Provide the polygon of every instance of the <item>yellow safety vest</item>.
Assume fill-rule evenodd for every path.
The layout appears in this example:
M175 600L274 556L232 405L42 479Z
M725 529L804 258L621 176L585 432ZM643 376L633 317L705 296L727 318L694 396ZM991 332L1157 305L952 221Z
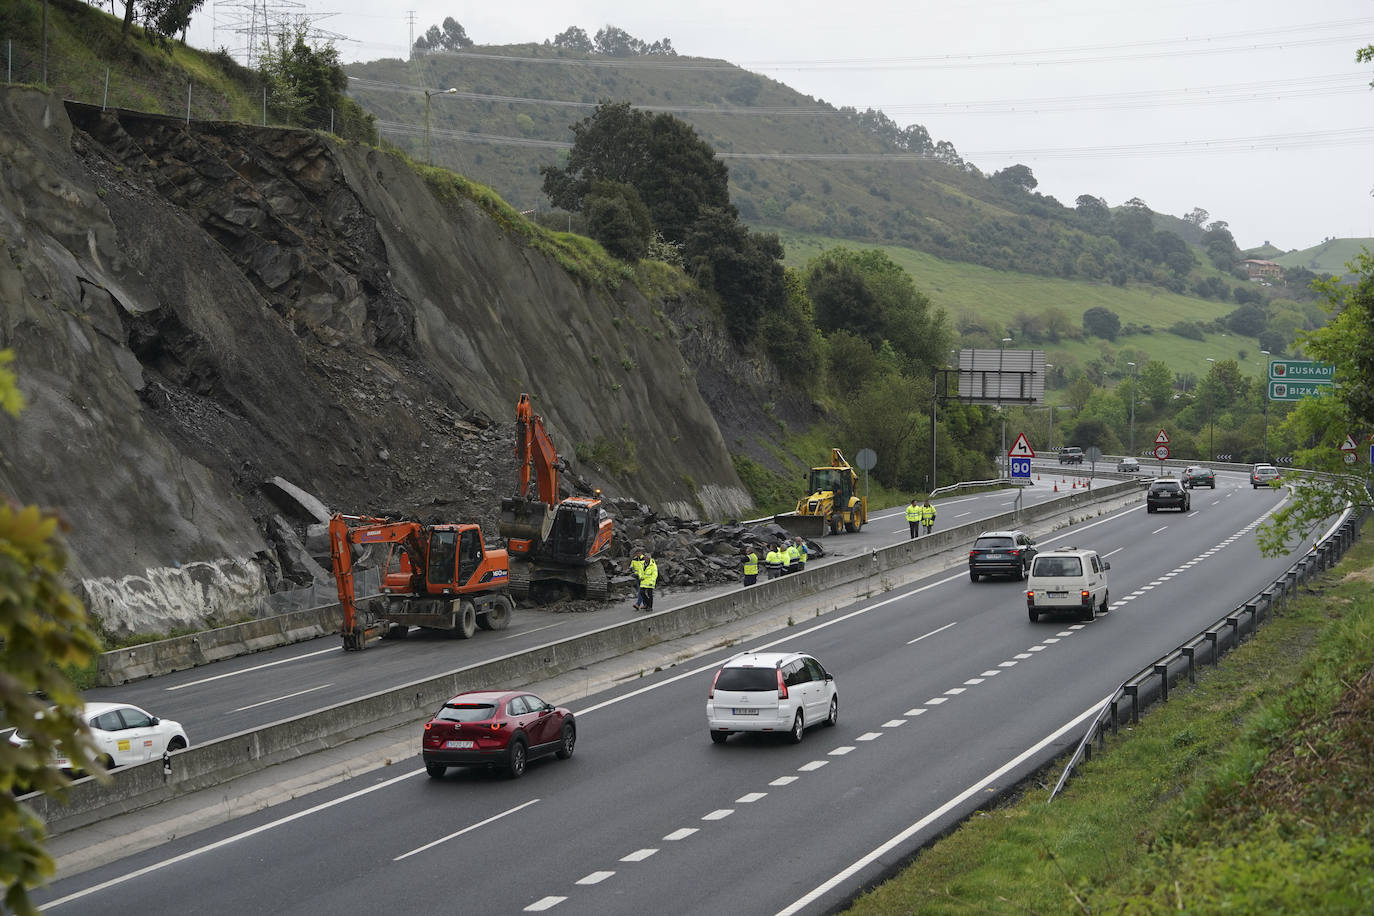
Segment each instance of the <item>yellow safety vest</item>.
M649 559L647 563L643 566L640 575L640 584L642 588L651 589L655 587L658 574L658 568L654 559Z
M907 523L919 522L923 516L922 507L914 505L907 505L905 512Z
M758 557L756 552L750 552L745 558L743 568L744 575L757 575L759 570L758 561Z

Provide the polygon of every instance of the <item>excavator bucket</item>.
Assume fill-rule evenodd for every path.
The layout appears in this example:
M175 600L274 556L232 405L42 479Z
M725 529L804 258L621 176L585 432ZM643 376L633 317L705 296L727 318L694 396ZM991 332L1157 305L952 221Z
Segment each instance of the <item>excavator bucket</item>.
M775 515L774 522L790 533L809 539L818 539L824 536L827 530L827 519L821 515L803 515L794 511Z
M542 544L548 537L553 525L556 509L541 502L517 497L502 498L499 531L502 537L508 539L527 539Z

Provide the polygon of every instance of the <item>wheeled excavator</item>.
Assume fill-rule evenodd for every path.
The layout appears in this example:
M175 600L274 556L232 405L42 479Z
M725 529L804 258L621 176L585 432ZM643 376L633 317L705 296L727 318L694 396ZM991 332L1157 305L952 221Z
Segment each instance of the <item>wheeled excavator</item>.
M341 630L345 650L362 650L373 638L403 638L412 626L441 631L461 639L471 638L477 629L500 630L508 627L514 605L508 593L509 567L507 551L484 545L481 529L477 524L446 524L424 525L417 522L334 514L329 524L331 559L343 618ZM372 545L386 546L387 556L381 567L380 594L358 602L354 586L355 549Z
M611 547L613 524L599 497L572 496L560 498L560 472L568 468L547 433L540 415L535 414L528 394L521 394L517 403L515 456L519 466L517 493L501 502L500 531L511 559L510 589L518 597L527 596L532 588L545 583L566 586L579 596L604 600L609 595L609 581L600 559Z
M795 512L776 515L773 521L789 532L805 537L820 538L826 533L838 534L842 531L857 533L867 521L867 499L858 492L858 476L838 448L832 448L830 465L811 468L808 477L809 494L799 500Z

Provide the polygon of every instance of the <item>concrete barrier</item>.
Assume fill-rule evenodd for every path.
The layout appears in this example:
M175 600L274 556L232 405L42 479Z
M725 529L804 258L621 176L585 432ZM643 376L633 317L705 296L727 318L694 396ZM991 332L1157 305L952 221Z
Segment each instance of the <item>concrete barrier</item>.
M1072 494L1069 498L951 528L854 557L844 558L689 604L479 663L172 753L170 776L157 760L112 771L107 786L90 777L72 783L64 802L41 794L25 796L21 801L44 820L52 834L61 833L236 778L248 773L424 718L455 692L498 685L513 687L554 676L676 638L690 636L783 604L871 578L879 585L884 574L955 548L964 549L981 531L1023 526L1085 511L1092 503L1116 499L1140 490L1133 480ZM221 642L203 639L197 647L178 649L184 659L224 648ZM314 626L298 611L294 626Z

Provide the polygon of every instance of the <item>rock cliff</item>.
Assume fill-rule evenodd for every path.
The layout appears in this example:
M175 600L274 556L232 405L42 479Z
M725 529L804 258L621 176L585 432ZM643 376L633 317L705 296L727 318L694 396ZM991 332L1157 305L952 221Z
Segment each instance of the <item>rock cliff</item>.
M73 575L109 630L146 632L209 622L257 603L284 576L302 576L283 531L311 520L281 494L295 486L333 510L481 521L492 538L500 498L514 486L511 427L517 395L528 391L578 480L667 514L707 519L737 516L749 506L723 437L683 354L680 328L705 313L689 296L650 300L627 275L599 281L576 275L474 202L396 155L310 133L101 110L25 89L0 87L0 349L11 348L28 407L17 419L0 415L0 493L57 510L68 523Z

